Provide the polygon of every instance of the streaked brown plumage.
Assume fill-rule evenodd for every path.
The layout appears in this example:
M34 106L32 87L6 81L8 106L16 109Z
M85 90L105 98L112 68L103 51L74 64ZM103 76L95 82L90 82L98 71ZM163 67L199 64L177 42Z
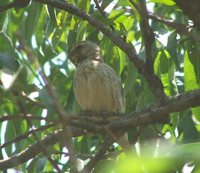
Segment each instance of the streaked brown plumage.
M90 41L82 41L74 46L70 52L69 56L71 60L77 68L74 75L74 93L77 100L83 110L87 110L101 112L106 112L104 111L113 112L124 112L124 99L120 79L112 68L103 62L103 61L100 49L96 44Z
M76 66L76 70L74 76L74 93L77 100L83 110L86 110L100 112L124 112L124 99L123 92L121 84L120 79L112 68L103 61L101 51L97 44L91 41L83 41L74 45L69 54L70 59L75 66ZM127 136L125 135L121 138L119 143L127 143Z

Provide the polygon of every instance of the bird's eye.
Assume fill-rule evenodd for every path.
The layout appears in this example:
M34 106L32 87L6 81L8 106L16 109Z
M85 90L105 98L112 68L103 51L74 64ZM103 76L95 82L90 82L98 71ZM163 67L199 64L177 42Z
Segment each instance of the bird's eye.
M76 47L76 49L81 49L85 46L82 44L78 44Z

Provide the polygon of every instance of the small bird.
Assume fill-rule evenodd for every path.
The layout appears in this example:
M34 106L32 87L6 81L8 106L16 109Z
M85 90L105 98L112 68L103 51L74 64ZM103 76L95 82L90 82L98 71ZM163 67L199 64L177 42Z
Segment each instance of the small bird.
M95 112L109 112L124 113L125 109L125 103L124 98L123 91L120 79L114 70L108 65L103 61L102 56L101 50L97 44L91 41L81 41L73 46L69 54L69 58L76 67L76 70L74 74L73 88L75 97L83 110ZM129 144L128 140L127 135L123 135L118 142L121 146L121 143L125 143L125 146L128 142Z

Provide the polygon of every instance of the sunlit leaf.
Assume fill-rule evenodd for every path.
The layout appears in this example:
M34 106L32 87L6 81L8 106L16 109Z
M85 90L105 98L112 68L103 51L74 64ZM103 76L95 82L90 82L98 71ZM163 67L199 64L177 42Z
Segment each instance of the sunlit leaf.
M39 17L41 13L42 7L37 3L31 3L33 4L29 7L28 12L28 13L25 23L25 34L24 32L26 39L31 46L32 44L31 40L32 42L33 33L35 33L35 30L39 20Z
M200 144L199 142L195 142L197 143L193 143L183 144L173 148L170 153L170 156L174 157L173 156L181 158L184 160L196 160L200 161L200 158L198 152L199 152Z
M174 77L174 65L172 59L166 51L162 51L160 52L159 52L156 58L154 65L154 69L156 74L160 76L161 79L164 86L165 92L168 96L169 95L173 94L176 89L173 83Z
M62 11L58 13L57 18L57 26L52 38L52 47L55 51L55 48L57 45L59 41L59 40L63 33L65 29L66 25L68 21L67 20L68 15L67 14L65 11Z
M193 52L187 52L185 53L184 62L184 77L185 89L186 91L194 89L199 89L200 87L200 57L198 53L197 55L197 51ZM196 108L192 108L192 110L195 116L199 121L200 119L200 108L198 107Z
M175 2L172 0L149 0L152 2L164 4L170 6L175 5Z
M137 76L137 72L135 67L133 63L129 61L128 68L128 72L126 82L124 88L126 93L128 93L129 92L132 87L133 89L134 83L135 81Z

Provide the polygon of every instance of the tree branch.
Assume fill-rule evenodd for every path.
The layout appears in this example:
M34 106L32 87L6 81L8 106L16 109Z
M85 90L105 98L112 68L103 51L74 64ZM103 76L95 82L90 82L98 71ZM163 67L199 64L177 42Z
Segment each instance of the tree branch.
M107 17L106 16L104 12L101 8L99 4L98 0L94 0L94 2L96 6L96 7L99 11L103 17Z
M27 117L32 120L36 120L39 121L44 120L45 121L49 121L48 118L44 117L35 116L30 114L28 114L25 116L22 114L18 115L11 115L13 116L9 115L0 116L0 122L12 120L25 120L26 118Z
M82 173L86 173L91 172L93 168L94 168L97 163L98 162L105 156L106 152L110 146L111 146L113 142L112 138L107 137L107 139L106 137L103 143L95 155L94 158L92 158L81 172Z
M110 129L114 131L127 131L136 127L155 123L159 123L162 118L162 115L169 116L170 113L180 111L189 108L193 107L200 106L200 90L196 90L170 97L165 105L154 105L148 108L141 111L129 113L122 116L119 114L121 117L114 120L106 120L108 121L102 120L103 121L98 120L95 124L95 120L92 119L93 123L88 123L88 118L83 117L79 117L78 119L71 117L69 120L66 116L67 121L66 123L74 127L78 127L81 129L77 131L72 130L72 136L77 136L81 135L86 132L96 133L103 134L105 133L105 129ZM60 130L50 135L49 135L41 141L31 145L25 150L18 154L13 156L6 160L0 160L0 169L4 169L14 167L27 161L34 157L41 152L39 145L43 145L46 147L53 145L58 142L62 142L66 140L66 130ZM105 116L112 115L112 113L107 113L108 114Z
M92 133L98 133L103 134L106 132L105 129L109 129L117 132L118 130L122 131L126 131L130 129L132 129L136 127L145 125L159 123L163 123L163 116L165 120L167 118L166 117L170 115L170 113L176 112L193 107L200 106L200 90L196 90L188 92L171 97L166 101L165 105L161 104L162 105L153 105L148 108L145 109L137 112L132 112L114 120L112 120L105 122L105 120L100 121L100 119L96 124L94 120L93 123L88 123L88 121L82 120L81 121L77 120L73 121L72 119L70 122L70 124L77 127L82 128ZM107 117L110 114L108 113Z

